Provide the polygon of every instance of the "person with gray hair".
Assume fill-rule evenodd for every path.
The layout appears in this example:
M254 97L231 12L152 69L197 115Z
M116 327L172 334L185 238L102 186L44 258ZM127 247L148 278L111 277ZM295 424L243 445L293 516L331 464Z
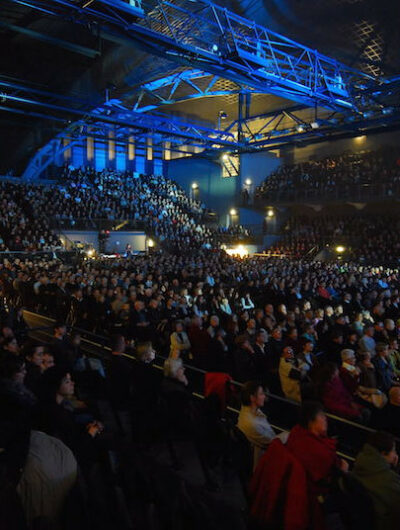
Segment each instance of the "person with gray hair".
M185 386L189 385L185 373L185 368L181 359L174 359L170 358L165 361L164 366L164 376L167 378L172 379L177 381Z
M352 396L357 392L360 380L360 369L356 365L356 358L354 350L350 349L343 349L341 352L342 363L339 370L340 376L345 386Z

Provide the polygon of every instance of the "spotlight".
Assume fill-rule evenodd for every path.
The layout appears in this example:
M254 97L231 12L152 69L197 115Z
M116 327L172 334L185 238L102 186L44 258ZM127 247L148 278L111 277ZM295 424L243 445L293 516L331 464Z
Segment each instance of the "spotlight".
M226 112L222 110L220 111L219 112L219 117L222 121L223 120L227 119L228 116Z
M222 155L222 159L223 161L227 161L229 159L229 155L225 153L225 154Z
M296 127L297 132L301 133L304 132L304 126L302 124L298 124Z
M267 216L270 218L272 218L274 215L274 211L273 209L269 209L267 212Z
M93 257L95 252L94 249L88 249L86 252L86 253L89 258Z
M361 135L359 136L354 138L355 141L358 142L362 142L366 139L366 135Z
M314 129L318 129L320 127L320 123L318 121L314 121L310 123L311 128Z
M387 107L382 109L382 114L387 115L392 114L394 109L391 107Z
M338 254L342 254L346 250L344 246L340 245L338 245L335 249Z
M191 186L191 187L193 190L198 189L199 186L198 185L196 182L193 182Z
M147 241L147 246L150 248L154 247L155 243L154 242L150 237Z
M249 186L252 184L252 180L249 178L248 177L245 181L245 183L248 187Z
M243 258L249 255L249 250L243 245L238 245L237 247L231 248L226 248L226 253L229 255L234 256L238 256L241 258Z
M232 208L229 213L230 213L231 216L233 216L237 215L237 210L233 208Z
M219 48L217 44L213 44L211 49L214 53L218 52Z

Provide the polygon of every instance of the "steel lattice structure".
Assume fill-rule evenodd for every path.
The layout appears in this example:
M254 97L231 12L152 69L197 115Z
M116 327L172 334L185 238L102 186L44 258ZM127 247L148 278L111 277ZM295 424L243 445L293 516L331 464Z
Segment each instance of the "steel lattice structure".
M87 112L85 108L89 103L84 101L40 90L14 83L0 81L0 111L22 114L60 122L66 126L65 131L59 134L57 138L46 145L33 157L25 172L25 177L36 178L51 162L51 157L61 154L64 150L61 141L63 137L67 137L76 144L86 137L91 136L97 138L109 139L111 133L116 142L128 143L131 137L139 138L156 137L159 143L169 142L175 145L189 145L206 149L221 149L235 150L243 147L237 141L235 136L232 132L214 129L160 114L152 114L136 112L126 108L117 100L112 100Z
M67 0L12 0L48 13L69 18L75 22L87 25L96 25L98 31L111 31L120 36L137 42L153 53L200 69L249 86L258 91L277 95L312 106L316 105L325 106L335 110L347 109L360 110L357 99L371 82L375 82L374 78L254 23L206 0L178 0L174 3L164 0L156 0L143 11L120 0L97 0L90 2Z
M399 93L400 79L381 79L361 72L233 13L207 0L151 0L142 6L117 0L9 0L84 26L100 37L107 36L122 42L134 43L153 54L162 57L188 68L176 74L144 83L137 90L131 106L127 107L117 100L102 106L73 105L69 108L53 94L37 93L22 94L14 87L3 88L9 106L3 105L3 110L12 111L11 103L27 105L53 114L53 120L67 114L76 116L79 127L98 127L101 135L106 128L115 127L121 136L132 134L157 134L167 141L172 139L206 148L228 148L234 150L267 148L293 141L323 136L339 130L344 133L391 124L399 120L398 104L393 104L392 92ZM244 94L259 93L273 94L298 103L293 108L279 109L263 116L268 120L260 126L253 126L262 116L245 116L239 111L239 118L224 131L220 131L162 115L150 115L148 111L166 105L190 99L227 94L213 88L220 77L234 82L234 88L228 94L237 94L239 101ZM307 123L295 112L309 107L327 109L323 117ZM192 89L183 97L176 97L177 88L184 84ZM280 127L285 117L294 122L290 128ZM150 95L152 102L142 105L143 95ZM209 81L204 88L199 81L207 77Z
M66 121L75 115L82 121L77 121L77 125L90 125L90 127L114 128L120 133L126 131L127 135L134 135L139 132L157 132L166 141L180 139L184 140L186 144L205 147L222 147L235 149L239 147L234 134L228 131L218 130L160 114L151 114L136 112L125 108L119 100L112 100L89 111L82 107L82 102L71 97L67 97L45 91L34 89L28 86L6 82L0 80L0 98L2 102L0 110L13 112L13 108L6 105L8 103L40 109L34 115L49 119L62 120ZM42 112L50 110L50 115ZM28 116L29 111L25 111Z
M132 103L133 110L140 112L147 112L164 106L207 97L224 96L237 95L241 93L259 93L250 87L236 84L230 89L221 89L216 86L222 77L195 69L186 69L161 78L155 79L142 84L134 90L134 99ZM182 91L186 91L184 95L179 95ZM144 99L151 100L144 104Z

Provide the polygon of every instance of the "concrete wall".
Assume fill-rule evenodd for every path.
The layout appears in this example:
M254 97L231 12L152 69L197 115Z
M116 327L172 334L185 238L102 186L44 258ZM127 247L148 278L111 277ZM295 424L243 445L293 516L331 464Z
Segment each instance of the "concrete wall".
M261 184L269 174L277 169L281 163L281 159L277 158L275 154L268 152L262 152L258 153L250 153L241 155L240 187L242 190L245 185L246 179L250 179L252 182L250 191Z
M110 235L106 245L106 252L111 253L117 253L124 254L127 243L131 245L133 251L146 251L146 236L144 232L120 231L116 231L114 232L110 232Z
M144 232L122 231L115 231L110 233L106 246L106 252L113 253L124 253L127 244L131 245L133 251L145 251L146 247L146 236ZM99 250L98 231L74 231L70 230L68 231L64 231L62 235L66 236L70 241L79 242L93 246L97 251Z
M236 195L238 183L238 179L234 177L223 178L221 165L211 160L203 158L189 157L191 158L182 158L169 161L167 167L168 177L181 185L188 195L192 193L191 186L194 181L198 186L198 190L195 197L202 201L209 208L215 211L220 217L221 223L225 223L226 216L230 209L236 205Z
M242 206L239 210L240 223L245 226L251 227L254 233L261 233L263 223L264 219L264 214L260 211L249 208L243 208Z

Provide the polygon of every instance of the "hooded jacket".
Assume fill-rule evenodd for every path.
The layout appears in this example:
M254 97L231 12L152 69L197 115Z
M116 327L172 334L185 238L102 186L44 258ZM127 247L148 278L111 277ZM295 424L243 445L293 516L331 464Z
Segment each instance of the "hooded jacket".
M392 530L399 527L400 519L400 476L391 469L390 465L382 455L371 445L365 444L363 448L357 457L354 467L353 472L356 477L362 484L369 494L373 501L375 516L375 530Z

